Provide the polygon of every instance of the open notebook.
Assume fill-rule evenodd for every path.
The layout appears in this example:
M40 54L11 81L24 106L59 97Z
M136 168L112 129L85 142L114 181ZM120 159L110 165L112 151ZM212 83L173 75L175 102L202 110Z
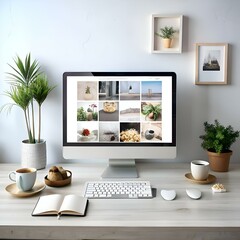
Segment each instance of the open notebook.
M88 199L84 197L76 195L68 195L54 194L50 194L52 195L48 195L39 197L38 201L32 213L32 216L38 216L55 215L59 216L64 215L85 216L88 203Z

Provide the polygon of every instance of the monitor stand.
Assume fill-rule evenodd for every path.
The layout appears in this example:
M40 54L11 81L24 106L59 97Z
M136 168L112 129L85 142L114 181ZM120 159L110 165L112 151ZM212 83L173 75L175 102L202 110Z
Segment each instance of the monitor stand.
M135 162L135 159L109 159L109 165L105 170L102 175L102 178L138 178L138 175Z

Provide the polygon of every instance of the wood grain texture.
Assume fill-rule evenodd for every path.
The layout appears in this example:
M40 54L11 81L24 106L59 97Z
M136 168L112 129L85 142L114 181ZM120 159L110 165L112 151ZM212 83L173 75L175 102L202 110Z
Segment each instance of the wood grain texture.
M17 198L10 195L5 189L7 185L12 183L8 178L8 173L20 167L19 165L13 164L0 164L0 239L140 239L214 239L240 239L240 190L239 186L240 178L240 165L231 165L229 172L225 173L210 172L217 177L217 181L225 185L227 193L212 193L211 188L212 184L204 185L200 185L189 182L184 175L190 171L190 164L168 164L164 163L154 164L148 164L142 163L137 165L141 180L150 180L153 187L157 188L157 197L153 199L135 200L90 200L87 216L83 218L71 217L62 217L60 221L55 217L32 217L31 213L39 196L56 193L67 194L83 194L84 182L92 180L98 180L106 165L80 164L63 164L62 166L72 172L72 184L62 188L52 188L47 186L43 192L29 198ZM173 201L164 201L160 195L160 189L175 189L177 193L177 198ZM185 192L185 188L197 188L201 190L203 194L201 200L192 200L188 198ZM44 177L47 173L48 169L38 171L37 181L44 181Z

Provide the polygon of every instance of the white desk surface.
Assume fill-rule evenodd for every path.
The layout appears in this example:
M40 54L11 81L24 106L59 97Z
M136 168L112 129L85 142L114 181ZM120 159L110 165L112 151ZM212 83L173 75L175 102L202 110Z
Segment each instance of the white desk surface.
M223 183L227 189L227 193L212 193L211 188L212 184L204 185L195 184L188 181L184 175L190 171L190 164L160 163L142 163L137 165L140 177L139 179L150 180L153 187L157 188L157 197L152 199L136 200L90 200L86 217L63 217L59 220L55 217L32 217L31 213L36 203L39 196L56 193L67 194L82 194L85 181L102 179L100 177L105 167L105 164L61 164L64 168L72 171L73 175L72 184L66 187L60 188L52 188L47 186L45 190L40 193L29 198L18 198L14 197L5 191L5 187L12 183L8 178L8 173L20 167L20 165L14 164L0 164L0 239L140 239L180 239L240 239L240 165L231 165L229 173L222 173L210 172L217 177L217 182ZM160 189L175 189L177 193L177 198L172 201L164 201L160 195ZM185 190L187 188L197 188L201 190L203 195L200 200L193 200L187 197ZM38 181L43 181L45 174L47 176L48 168L38 171Z

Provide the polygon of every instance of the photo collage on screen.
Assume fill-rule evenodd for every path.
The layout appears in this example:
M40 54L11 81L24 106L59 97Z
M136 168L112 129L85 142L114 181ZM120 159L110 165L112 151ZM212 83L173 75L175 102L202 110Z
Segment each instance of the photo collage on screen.
M114 143L125 142L129 143L144 142L158 142L162 141L162 82L160 81L143 80L139 81L119 81L77 81L77 142L108 142Z

